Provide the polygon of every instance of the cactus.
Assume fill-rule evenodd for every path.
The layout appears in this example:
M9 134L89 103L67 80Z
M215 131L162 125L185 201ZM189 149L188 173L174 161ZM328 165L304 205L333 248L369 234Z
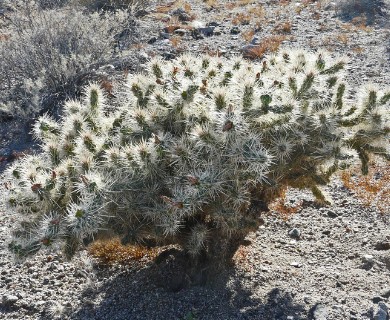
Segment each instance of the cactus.
M36 138L41 141L43 151L40 155L28 156L12 165L5 174L5 201L8 208L25 218L9 247L15 252L25 255L56 243L62 244L68 257L72 256L85 239L103 231L121 237L123 243L137 242L178 243L193 257L231 252L239 240L259 225L259 213L288 186L311 190L320 203L329 201L322 190L335 172L360 160L363 174L367 172L370 154L376 154L389 158L389 110L390 92L371 86L365 87L354 101L345 98L352 92L342 77L348 63L343 59L333 59L325 52L312 53L303 51L287 50L267 57L259 64L235 58L183 55L170 62L156 58L149 62L146 73L130 75L125 89L117 93L117 102L110 107L97 84L89 85L82 101L70 101L65 104L63 118L56 122L47 115L38 119L33 131Z

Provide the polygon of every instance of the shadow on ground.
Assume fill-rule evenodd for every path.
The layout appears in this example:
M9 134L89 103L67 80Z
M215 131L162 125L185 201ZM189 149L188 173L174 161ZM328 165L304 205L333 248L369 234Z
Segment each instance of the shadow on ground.
M206 284L198 285L187 285L181 288L175 286L173 291L170 283L175 280L169 276L163 278L167 271L161 271L161 265L154 264L138 271L126 271L106 281L98 290L89 289L83 292L83 306L71 315L71 319L84 320L123 319L169 319L190 320L211 319L215 320L222 319L226 320L233 319L260 319L264 320L273 319L283 320L291 316L295 319L307 319L307 312L303 306L294 302L293 298L290 294L274 288L268 292L267 296L263 301L255 297L251 289L244 288L240 280L235 273L233 267L220 273ZM256 280L258 286L264 285ZM98 277L105 277L101 273Z
M365 17L367 25L372 25L376 23L382 23L383 18L387 16L386 5L384 0L346 0L340 2L337 6L337 13L340 18L345 22L349 22L353 21L353 19Z

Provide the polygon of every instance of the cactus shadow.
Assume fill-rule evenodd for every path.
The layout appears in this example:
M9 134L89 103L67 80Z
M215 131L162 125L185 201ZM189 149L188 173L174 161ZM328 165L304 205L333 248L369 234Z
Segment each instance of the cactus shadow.
M262 297L258 297L256 288L264 287L260 280L247 281L238 276L234 267L229 267L204 283L191 281L172 265L160 265L154 264L139 270L127 270L110 278L95 290L88 289L83 292L83 306L72 314L69 318L79 320L95 319L177 319L181 320L210 319L285 319L289 316L295 319L307 319L307 312L303 306L296 302L290 294L275 287L267 292L261 290ZM107 270L102 270L98 277L110 277Z

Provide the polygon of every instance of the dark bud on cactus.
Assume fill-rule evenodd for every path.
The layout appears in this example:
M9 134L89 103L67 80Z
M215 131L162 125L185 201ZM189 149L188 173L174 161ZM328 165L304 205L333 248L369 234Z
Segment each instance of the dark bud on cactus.
M46 246L47 246L51 245L52 241L51 239L47 238L43 238L41 241L42 244Z
M190 175L188 176L187 177L187 178L190 184L193 185L198 185L199 183L199 179L197 177Z
M264 72L267 68L267 62L265 61L263 61L262 66L262 72Z
M89 182L88 178L84 175L80 175L80 180L86 185L90 184L89 183Z
M233 122L229 120L224 124L222 131L224 132L229 131L234 127L234 126Z
M34 192L38 192L42 187L42 185L40 184L34 184L31 186L31 190Z
M52 220L51 219L50 224L54 225L58 225L60 222L60 218L57 218Z

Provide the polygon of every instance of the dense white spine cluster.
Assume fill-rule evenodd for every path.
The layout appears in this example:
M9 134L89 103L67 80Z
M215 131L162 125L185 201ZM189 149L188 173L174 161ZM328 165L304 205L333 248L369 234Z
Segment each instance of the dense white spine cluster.
M287 186L311 189L319 201L327 201L320 189L336 170L344 168L361 159L363 172L367 171L369 153L389 156L389 109L390 93L371 86L361 91L356 101L347 101L344 97L349 90L342 76L346 61L331 59L325 52L315 53L287 50L266 58L262 63L252 63L239 58L230 59L218 57L184 55L170 62L157 58L149 62L146 74L134 74L129 77L125 92L120 93L115 107L108 107L101 89L95 84L88 87L81 102L71 101L65 105L63 118L58 122L45 115L34 126L34 136L42 142L43 154L27 157L7 169L5 184L6 200L9 209L26 215L29 221L16 234L21 240L15 239L11 246L17 253L26 254L58 240L64 240L67 254L71 256L82 240L104 228L122 237L123 242L141 241L149 238L157 241L181 243L193 257L207 250L219 238L245 233L256 228L258 220L253 209L256 203L268 204Z

